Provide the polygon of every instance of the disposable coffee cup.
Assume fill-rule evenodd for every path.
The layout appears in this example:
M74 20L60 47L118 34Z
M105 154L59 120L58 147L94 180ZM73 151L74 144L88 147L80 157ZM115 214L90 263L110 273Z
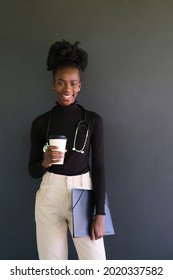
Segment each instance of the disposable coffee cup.
M65 135L51 135L49 138L49 142L50 146L56 146L58 147L58 151L65 152L66 148L67 138ZM54 164L58 165L62 165L64 162L64 157L61 161L54 163Z

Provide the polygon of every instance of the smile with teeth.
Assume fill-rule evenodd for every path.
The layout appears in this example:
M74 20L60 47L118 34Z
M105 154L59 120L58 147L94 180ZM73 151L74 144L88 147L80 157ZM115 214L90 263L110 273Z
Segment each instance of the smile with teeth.
M62 96L63 98L68 100L69 99L73 96L71 95L62 94Z

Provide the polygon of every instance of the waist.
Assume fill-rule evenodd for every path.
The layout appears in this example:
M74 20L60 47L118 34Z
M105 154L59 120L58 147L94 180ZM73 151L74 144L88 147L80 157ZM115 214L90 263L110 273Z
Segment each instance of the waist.
M43 177L42 182L44 182L47 184L56 185L57 187L59 182L60 183L61 182L66 184L72 188L79 188L88 189L92 189L92 182L90 174L90 172L88 172L78 175L73 175L71 176L67 175L57 174L50 172L46 172Z
M56 174L56 175L73 176L77 176L88 173L90 170L90 169L89 165L84 165L86 166L81 165L80 167L80 164L77 168L75 165L75 168L68 168L67 166L63 165L52 165L51 167L47 169L47 172Z

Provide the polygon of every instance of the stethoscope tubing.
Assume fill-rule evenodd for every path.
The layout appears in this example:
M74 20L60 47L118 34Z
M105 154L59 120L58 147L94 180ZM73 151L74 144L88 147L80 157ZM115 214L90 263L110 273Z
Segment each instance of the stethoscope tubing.
M75 132L74 140L73 142L73 146L72 150L76 152L84 154L84 150L86 145L89 132L89 125L87 121L86 120L86 110L81 105L77 104L77 105L81 107L84 113L84 119L78 122ZM81 149L76 149L76 141L78 133L80 127L85 127L86 131L85 138L83 145ZM51 111L50 111L48 123L46 135L46 144L43 148L43 151L46 152L46 151L49 146L49 141L50 127L52 116L53 111L55 107L53 107Z

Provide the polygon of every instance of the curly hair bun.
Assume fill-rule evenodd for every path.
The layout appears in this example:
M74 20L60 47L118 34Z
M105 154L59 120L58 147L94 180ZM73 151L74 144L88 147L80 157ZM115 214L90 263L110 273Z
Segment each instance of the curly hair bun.
M73 44L67 41L63 40L64 41L58 41L51 45L49 51L47 61L47 70L49 71L54 70L62 66L74 66L83 71L84 71L87 66L88 60L88 55L86 51L82 49L79 48L78 45L80 42L77 41Z

